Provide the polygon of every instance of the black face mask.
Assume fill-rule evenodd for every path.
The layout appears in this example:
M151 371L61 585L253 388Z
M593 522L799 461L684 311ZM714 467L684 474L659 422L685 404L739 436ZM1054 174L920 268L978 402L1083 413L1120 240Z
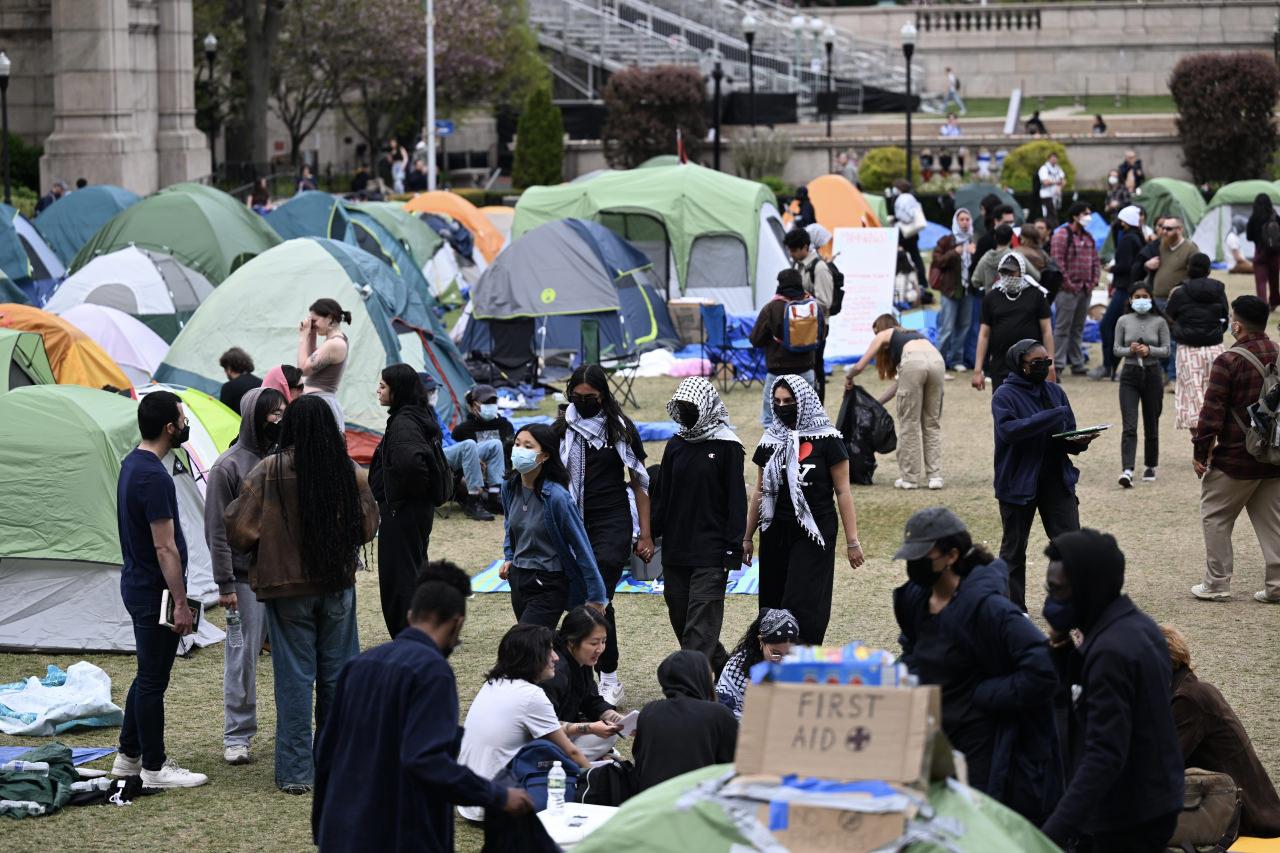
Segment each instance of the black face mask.
M190 438L191 431L189 423L173 436L175 446L176 446L186 443Z
M1025 377L1034 384L1041 384L1047 380L1049 373L1049 365L1032 364L1026 367L1024 373Z
M909 581L927 589L932 588L939 575L933 571L933 560L927 556L913 560L907 560L906 565L907 575Z
M699 412L698 408L694 403L686 401L676 401L674 419L683 427L690 428L697 424L699 417Z
M795 429L798 421L798 404L780 405L776 403L771 407L777 420L789 429Z
M265 450L277 444L278 443L281 430L281 422L267 421L262 426L260 432L262 449Z
M574 405L577 412L582 418L592 418L600 414L602 410L602 403L597 399L590 399L592 400L574 401Z

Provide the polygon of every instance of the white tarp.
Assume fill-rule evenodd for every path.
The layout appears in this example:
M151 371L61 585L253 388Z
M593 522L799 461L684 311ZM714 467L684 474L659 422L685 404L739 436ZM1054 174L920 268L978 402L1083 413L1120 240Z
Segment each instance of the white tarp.
M874 336L871 325L879 315L893 312L893 292L897 255L898 233L895 227L883 228L836 228L833 238L833 261L844 275L844 295L842 311L831 320L825 351L826 359L849 359L863 354Z
M0 731L8 735L33 736L54 736L61 725L78 721L97 726L119 726L123 720L123 710L111 701L111 678L103 669L82 660L67 669L65 682L58 686L45 686L38 677L27 678L20 689L0 693L0 703L14 712L15 716L0 715Z

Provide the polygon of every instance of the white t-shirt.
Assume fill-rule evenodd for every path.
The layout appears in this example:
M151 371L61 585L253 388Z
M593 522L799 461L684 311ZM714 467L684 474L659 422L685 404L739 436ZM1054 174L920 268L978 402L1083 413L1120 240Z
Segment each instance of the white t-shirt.
M1048 161L1040 167L1038 174L1041 184L1040 197L1044 199L1061 197L1062 188L1061 184L1065 177L1065 173L1060 166L1056 166Z
M562 726L546 693L539 686L523 680L500 679L483 684L469 709L464 722L464 735L457 761L485 779L493 779L526 743L553 733ZM469 820L484 821L484 807L458 807L458 813Z

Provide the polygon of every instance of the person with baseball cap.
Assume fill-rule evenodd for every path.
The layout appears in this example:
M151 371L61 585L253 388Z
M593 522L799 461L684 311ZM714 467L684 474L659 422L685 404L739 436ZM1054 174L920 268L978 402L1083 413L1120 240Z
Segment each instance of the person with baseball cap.
M963 521L944 506L916 511L906 523L903 541L894 558L906 562L907 581L894 591L894 612L901 631L902 660L923 684L939 685L942 695L942 727L952 745L965 755L969 783L1038 825L1052 812L1062 792L1062 764L1052 703L1058 682L1046 637L1009 597L1008 566L973 538Z
M514 444L515 432L513 424L500 413L497 390L490 384L478 384L464 395L468 413L466 419L452 429L452 438L460 443L470 440L475 442L478 456L483 463L486 483L485 508L494 515L502 514L500 487L510 449Z

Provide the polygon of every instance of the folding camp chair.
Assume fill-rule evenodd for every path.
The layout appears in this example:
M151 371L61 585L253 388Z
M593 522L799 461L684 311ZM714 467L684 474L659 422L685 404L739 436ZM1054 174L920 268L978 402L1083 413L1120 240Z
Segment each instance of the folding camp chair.
M709 358L714 362L730 365L731 371L717 371L721 393L726 393L740 385L748 389L756 382L763 383L765 371L763 351L755 347L747 338L731 338L728 331L728 321L724 306L719 304L705 304L700 306L700 316L703 359Z
M603 354L600 342L599 320L585 319L581 323L581 344L580 355L582 364L598 364L605 370L615 397L621 405L639 406L633 387L639 367L639 355L635 353L627 354L617 357L608 357Z

